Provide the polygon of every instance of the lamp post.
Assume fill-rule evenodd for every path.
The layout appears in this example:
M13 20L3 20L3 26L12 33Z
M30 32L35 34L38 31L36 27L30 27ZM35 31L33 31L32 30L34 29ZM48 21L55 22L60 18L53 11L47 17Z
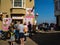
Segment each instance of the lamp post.
M37 21L38 13L36 13L35 16L35 23L33 27L35 27L33 29L35 33L36 31L37 25Z
M36 19L38 17L38 13L36 13L35 15Z
M38 14L37 12L35 15L35 22L37 25L37 20Z

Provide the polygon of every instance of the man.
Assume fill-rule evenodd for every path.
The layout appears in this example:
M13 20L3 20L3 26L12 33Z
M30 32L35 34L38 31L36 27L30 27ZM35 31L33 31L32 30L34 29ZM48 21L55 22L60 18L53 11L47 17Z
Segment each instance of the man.
M32 32L31 33L32 27L32 26L30 22L28 22L28 28L29 36L33 35L31 34Z
M18 28L19 22L15 22L14 29L15 27L15 32L14 30L15 34L15 36L16 42L19 38L19 32Z

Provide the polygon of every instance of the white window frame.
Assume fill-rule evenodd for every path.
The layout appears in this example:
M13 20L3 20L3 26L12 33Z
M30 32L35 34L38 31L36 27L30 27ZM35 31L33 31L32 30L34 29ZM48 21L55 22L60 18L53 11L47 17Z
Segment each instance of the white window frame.
M27 1L23 0L22 1L22 7L15 7L14 4L14 0L13 1L13 8L25 8L26 3L25 2ZM23 7L23 1L25 3Z
M26 9L26 0L23 0L24 4L24 9Z

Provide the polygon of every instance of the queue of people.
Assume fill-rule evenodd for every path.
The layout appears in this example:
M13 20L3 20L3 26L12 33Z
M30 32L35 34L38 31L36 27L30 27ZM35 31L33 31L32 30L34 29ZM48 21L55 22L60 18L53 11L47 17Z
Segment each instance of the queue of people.
M11 45L13 44L14 40L16 41L20 40L21 44L22 45L24 45L24 41L28 40L26 38L27 35L29 35L30 38L32 35L32 29L35 34L35 32L36 28L35 30L36 26L34 25L33 25L29 22L28 21L28 26L26 23L22 24L23 23L18 21L16 22L17 21L13 22L12 21L11 17L10 19L8 15L7 14L3 21L4 23L3 27L4 25L4 29L2 30L7 30L9 31L0 31L1 32L2 32L2 39L4 40L9 39L11 41ZM5 28L7 27L8 29ZM6 24L7 26L5 26ZM9 19L9 20L8 21L8 19ZM9 23L8 24L8 22L9 22ZM1 36L1 33L0 34Z
M31 33L32 27L32 26L30 22L29 21L27 26L26 23L22 24L21 22L16 22L14 23L12 22L9 27L9 31L10 37L9 42L10 40L11 45L13 45L14 41L20 41L20 45L24 45L24 43L27 39L26 38L26 34L29 33L29 36L32 36L32 31Z

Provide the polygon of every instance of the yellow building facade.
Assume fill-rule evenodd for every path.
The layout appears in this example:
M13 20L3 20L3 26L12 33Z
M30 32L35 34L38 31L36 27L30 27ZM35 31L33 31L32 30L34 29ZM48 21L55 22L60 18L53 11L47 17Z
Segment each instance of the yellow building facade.
M24 19L26 14L26 8L33 8L34 7L34 0L0 0L0 15L2 17L2 19L6 17L6 15L7 15L12 18L12 21L21 21L22 23L24 23ZM2 29L2 21L0 20L0 29ZM1 15L2 15L2 16Z

